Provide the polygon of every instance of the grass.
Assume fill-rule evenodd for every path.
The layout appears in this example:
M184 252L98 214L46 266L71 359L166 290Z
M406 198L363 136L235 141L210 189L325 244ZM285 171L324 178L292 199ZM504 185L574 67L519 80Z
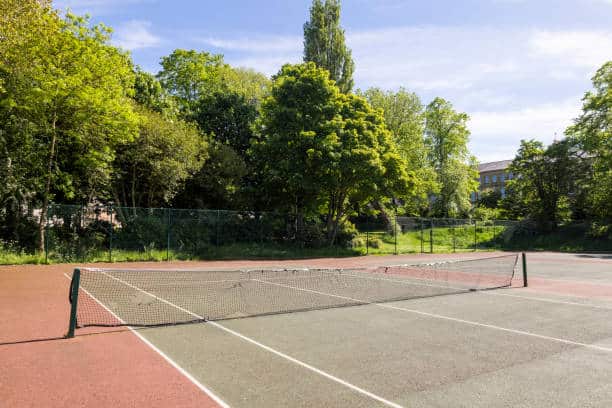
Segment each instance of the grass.
M478 226L474 237L474 227L436 227L430 229L406 231L397 235L397 253L411 253L430 252L441 253L495 250L543 250L573 252L588 251L599 251L612 252L612 238L589 238L583 225L563 226L551 233L532 237L526 236L522 237L510 236L508 229L500 226ZM353 240L353 248L336 247L306 248L293 245L246 243L237 243L218 247L212 246L196 254L178 251L167 251L163 249L123 250L115 249L112 253L112 262L121 262L181 260L244 259L298 259L386 254L396 253L396 240L393 234L382 231L377 232L361 233ZM0 264L5 265L36 264L74 262L106 262L110 261L108 251L89 251L85 256L67 255L51 252L47 263L44 254L33 254L0 246ZM369 239L369 248L365 247Z
M33 254L29 254L22 251L7 250L3 248L0 248L0 265L12 265L35 264L45 264L46 262L44 254L40 255L35 253Z
M397 253L407 253L430 252L442 253L467 251L503 249L503 237L505 229L499 226L478 226L475 233L473 227L458 227L454 228L444 227L437 227L422 230L415 230L397 234ZM366 240L369 240L368 254L392 254L396 252L396 241L394 234L385 232L371 232L367 234L363 233L359 234L359 249L365 249Z
M112 262L127 262L148 261L155 262L183 260L208 260L219 259L223 260L240 259L298 259L357 256L365 254L365 249L355 248L356 249L336 247L307 248L285 245L266 245L241 243L217 247L211 247L209 251L198 254L193 254L177 251L170 251L155 249L148 249L140 251L134 250L124 250L116 249L112 251ZM84 255L72 254L68 255L59 253L51 252L47 262L44 255L28 254L24 252L9 251L0 248L0 265L6 265L56 263L94 263L111 261L108 251L91 251Z

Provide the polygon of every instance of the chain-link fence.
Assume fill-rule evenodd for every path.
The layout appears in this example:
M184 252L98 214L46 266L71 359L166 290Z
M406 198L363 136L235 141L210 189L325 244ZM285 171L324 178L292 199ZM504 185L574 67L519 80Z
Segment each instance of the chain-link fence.
M100 261L270 257L283 256L292 250L315 248L326 250L320 255L360 254L382 254L452 252L504 248L510 242L515 221L482 221L467 219L449 219L390 216L386 218L361 216L353 219L356 229L349 238L329 247L320 220L302 220L287 214L265 212L158 208L137 208L100 205L94 206L62 205L54 204L49 207L45 244L47 258L60 261Z
M438 218L406 217L398 216L392 218L395 222L382 223L378 220L361 222L356 225L361 239L366 247L366 252L386 254L450 252L469 251L495 249L504 249L511 243L513 231L518 222L502 220L485 220Z

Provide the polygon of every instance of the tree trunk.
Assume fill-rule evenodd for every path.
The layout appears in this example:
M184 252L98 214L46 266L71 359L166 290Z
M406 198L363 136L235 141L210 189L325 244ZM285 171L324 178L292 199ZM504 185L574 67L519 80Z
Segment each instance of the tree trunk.
M52 136L49 157L47 171L47 177L44 194L43 195L43 201L39 223L38 228L39 241L38 250L41 253L45 251L45 229L47 222L49 200L52 177L54 159L57 136L56 131L56 115L54 115L51 128L52 128Z

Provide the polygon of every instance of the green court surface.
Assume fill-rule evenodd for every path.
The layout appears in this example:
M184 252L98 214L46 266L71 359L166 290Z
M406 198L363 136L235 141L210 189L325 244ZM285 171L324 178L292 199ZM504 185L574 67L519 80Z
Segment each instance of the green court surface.
M581 283L589 282L601 288L601 282L612 283L612 261L601 256L530 254L530 275L535 287L516 287L366 304L173 326L130 329L215 397L221 406L244 407L383 407L610 407L612 403L612 302L607 298L548 291L542 282L553 277ZM171 307L188 308L163 298L163 291L155 295ZM317 297L326 288L317 287Z

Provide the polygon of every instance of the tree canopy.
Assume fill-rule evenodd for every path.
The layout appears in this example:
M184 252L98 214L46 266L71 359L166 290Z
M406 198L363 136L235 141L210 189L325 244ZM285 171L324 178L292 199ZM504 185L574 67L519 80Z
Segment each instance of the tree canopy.
M344 30L340 26L340 0L313 0L310 10L310 19L304 25L304 62L315 62L319 67L325 68L330 74L330 78L335 81L340 90L345 93L351 92L353 85L353 79L354 63L352 59L351 51L345 44Z

